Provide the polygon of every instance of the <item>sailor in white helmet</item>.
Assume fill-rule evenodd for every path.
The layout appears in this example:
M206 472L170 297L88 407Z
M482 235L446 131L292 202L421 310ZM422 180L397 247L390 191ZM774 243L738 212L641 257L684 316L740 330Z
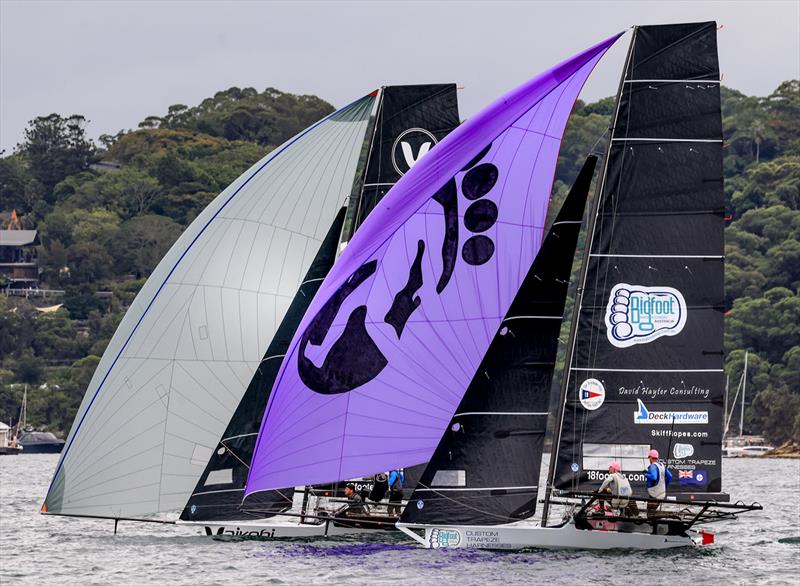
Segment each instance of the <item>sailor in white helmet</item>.
M652 448L647 455L650 463L645 473L648 494L651 498L664 500L666 497L667 488L672 480L672 475L663 463L659 461L659 452ZM648 502L647 507L648 517L653 516L655 512L659 509L661 503L652 503Z

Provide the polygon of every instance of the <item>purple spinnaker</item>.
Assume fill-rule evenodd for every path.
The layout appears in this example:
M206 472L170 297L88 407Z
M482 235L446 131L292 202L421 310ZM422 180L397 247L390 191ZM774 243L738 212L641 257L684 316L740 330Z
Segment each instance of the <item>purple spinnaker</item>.
M579 92L598 60L620 35L615 35L549 70L512 91L457 128L408 171L366 219L324 281L292 341L271 394L248 477L246 494L277 488L336 481L426 462L434 451L540 247L557 157L565 125Z

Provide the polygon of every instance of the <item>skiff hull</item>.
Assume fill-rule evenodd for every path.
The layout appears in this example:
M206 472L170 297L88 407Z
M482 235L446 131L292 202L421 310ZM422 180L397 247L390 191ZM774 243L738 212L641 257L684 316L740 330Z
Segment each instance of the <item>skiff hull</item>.
M196 527L203 535L233 538L247 538L273 540L301 538L314 539L359 534L372 534L385 533L388 529L346 526L332 520L326 520L318 524L273 520L258 521L203 522L197 521L176 521L179 525Z
M529 548L606 550L615 549L658 550L692 546L697 543L690 537L645 534L647 533L623 533L614 531L586 530L577 529L571 522L559 527L542 527L518 525L504 526L470 526L464 525L432 526L397 524L398 528L417 542L427 548L462 548L508 550L516 550Z

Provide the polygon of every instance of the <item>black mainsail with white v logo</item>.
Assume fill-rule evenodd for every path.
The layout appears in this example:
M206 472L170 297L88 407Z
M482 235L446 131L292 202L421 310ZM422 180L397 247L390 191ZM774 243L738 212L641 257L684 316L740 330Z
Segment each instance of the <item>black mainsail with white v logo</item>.
M459 125L456 89L455 84L430 84L423 85L388 86L382 89L377 110L372 142L369 152L363 188L358 199L348 212L343 241L347 241L373 208L402 176L439 141Z

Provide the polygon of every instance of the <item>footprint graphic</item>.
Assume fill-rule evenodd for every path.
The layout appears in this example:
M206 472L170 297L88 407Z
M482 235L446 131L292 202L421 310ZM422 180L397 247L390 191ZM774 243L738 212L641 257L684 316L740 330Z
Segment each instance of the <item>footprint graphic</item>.
M632 291L622 288L618 288L611 305L611 313L609 319L612 326L612 334L615 339L622 341L630 339L633 335L633 328L629 321L630 297Z
M440 529L436 528L431 530L430 539L430 543L431 547L435 549L441 547L441 545L439 541L439 537Z
M462 195L473 202L465 212L464 223L467 230L475 234L466 240L462 248L462 257L464 261L473 266L477 266L487 263L492 257L495 250L495 244L489 237L480 233L486 231L496 223L498 216L498 209L496 203L488 199L481 199L493 189L499 177L499 169L492 163L478 163L490 151L491 143L463 169L467 171L463 178L461 186Z

